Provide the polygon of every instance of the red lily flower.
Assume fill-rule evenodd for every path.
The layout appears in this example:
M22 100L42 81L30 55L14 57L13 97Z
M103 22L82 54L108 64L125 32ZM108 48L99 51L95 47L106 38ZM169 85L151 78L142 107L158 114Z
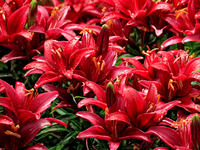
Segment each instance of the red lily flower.
M69 30L64 30L64 26L70 23L71 22L70 19L67 19L67 15L68 17L70 7L69 6L61 5L59 6L55 6L51 13L51 16L49 16L49 12L44 8L46 7L38 6L37 13L36 11L37 15L35 22L35 24L29 28L29 30L30 32L39 33L46 36L44 37L47 39L57 39L61 36L63 36L67 39L70 40L76 35L73 31Z
M113 0L114 3L116 8L117 8L126 15L123 15L117 12L112 12L105 15L101 20L101 22L104 22L111 19L117 18L128 19L128 20L133 19L133 20L138 17L139 19L139 16L143 16L144 17L143 15L146 13L145 9L147 5L148 1L149 0L144 0L140 1L136 0L132 1L134 0L124 0L126 1L118 0Z
M83 90L81 86L78 85L80 84L75 82L75 84L74 83L74 81L73 83L71 79L70 83L70 87L69 85L68 89L64 89L60 87L57 87L53 85L49 84L45 84L41 86L44 90L48 92L57 91L59 94L58 98L59 97L61 99L61 103L60 103L53 108L54 109L64 107L70 107L74 109L78 109L77 104L79 102L75 103L74 98L76 96L80 96L80 94L81 94ZM73 84L74 85L76 85L74 88ZM73 93L73 97L72 95Z
M21 36L30 40L31 40L31 34L27 31L24 28L26 22L29 6L30 5L26 5L17 10L8 17L6 12L5 10L1 10L0 16L0 20L1 24L0 23L1 28L0 33L0 42L13 42L15 40L16 36ZM17 21L13 21L16 19L17 19Z
M155 84L157 88L159 93L165 100L166 101L171 101L175 96L180 97L186 96L188 94L192 87L191 82L194 81L199 80L199 73L192 73L200 68L199 63L200 59L198 58L194 58L196 59L189 60L190 56L185 52L181 50L176 50L178 51L174 51L166 52L160 51L149 61L144 61L149 63L143 63L149 68L149 72L148 73L144 67L140 67L142 69L137 69L133 70L133 73L139 76L142 80L139 81L140 84L147 88L148 88L151 83ZM140 68L138 67L142 65L137 60L133 60L128 58L124 58L124 60L126 60L138 68ZM147 56L148 60L149 60L150 56Z
M183 119L181 118L178 118L179 122L171 122L171 127L175 127L176 129L175 131L174 129L164 126L155 126L150 128L147 132L148 134L152 134L157 136L165 143L172 148L178 150L189 150L194 149L193 144L193 143L196 144L196 140L200 140L199 139L195 139L194 142L192 138L199 134L200 133L195 133L199 131L194 129L195 125L199 126L198 125L194 120L192 124L192 117L196 115L192 114Z
M50 107L51 103L54 99L58 97L58 93L54 91L54 92L39 94L36 92L34 96L34 90L26 90L24 84L20 82L16 82L15 89L3 80L0 80L0 86L1 84L4 88L4 91L3 91L7 97L0 97L0 105L4 106L6 108L7 116L9 116L17 125L21 125L21 123L24 123L30 120L35 120L40 119L40 114L44 112L46 109Z
M139 92L132 88L128 86L124 87L123 89L123 93L125 97L126 102L125 104L127 113L130 119L133 126L145 130L152 126L154 126L160 122L164 117L168 110L169 110L175 106L179 103L179 101L175 101L167 103L166 104L160 101L160 95L157 94L157 90L155 85L153 84L151 84L148 91L148 92L144 99L139 93Z
M75 78L82 80L86 80L84 77L83 79L84 73L81 73L79 76L80 71L77 71L76 68L79 64L82 58L86 55L94 52L95 51L91 48L80 49L78 48L79 40L80 37L75 37L75 38L68 42L58 42L51 40L46 41L44 45L44 57L36 57L36 61L33 62L25 66L24 69L32 69L25 76L36 73L43 74L40 78L35 85L35 89L46 83L51 82L58 81Z
M43 146L38 144L34 146L30 147L24 147L26 145L32 141L37 134L43 127L52 125L49 120L43 119L38 119L40 120L35 120L26 122L20 125L12 124L9 125L3 124L0 123L0 146L1 148L5 148L5 150L15 150L19 149L23 147L26 149L36 148L40 148L44 150L46 150L46 147Z
M163 16L167 13L172 11L172 6L170 4L163 2L159 2L155 3L151 1L150 0L147 6L147 16L149 16L151 23L151 30L152 28L155 32L156 36L160 36L162 35L164 31L162 31L168 27L168 23L163 19Z
M130 139L134 138L144 140L151 143L151 139L143 132L136 128L132 127L128 127L126 124L131 125L128 117L125 111L124 103L124 99L122 95L114 88L112 83L110 82L107 84L106 93L98 85L92 82L87 81L85 84L90 88L93 90L97 97L97 99L89 98L83 99L83 100L79 102L78 107L81 107L85 105L87 106L91 104L92 104L96 105L105 110L105 118L104 120L96 114L91 112L80 112L76 113L76 116L78 116L88 120L94 125L88 129L80 133L77 137L78 138L95 138L99 139L108 140L110 144L110 149L114 149L113 150L117 149L121 141L126 139Z
M150 137L148 136L143 132L137 128L130 127L126 127L126 124L130 124L128 118L124 112L116 112L109 114L110 115L105 118L105 121L100 117L94 113L81 111L83 112L79 112L75 115L83 118L86 119L91 122L94 126L93 126L86 130L81 132L80 134L76 137L81 139L84 138L93 138L105 140L108 140L110 144L110 149L112 150L116 150L119 146L122 140L134 139L138 139L143 140L148 142L152 142Z
M86 78L91 81L92 81L101 85L105 80L106 79L110 79L114 80L115 78L123 73L127 72L131 70L131 68L127 67L119 66L121 67L114 67L117 60L117 52L115 51L123 51L123 48L118 45L114 44L111 43L109 39L109 30L107 25L103 25L99 35L98 36L96 44L95 41L93 37L91 36L95 33L92 30L88 29L83 33L82 40L82 46L83 48L90 47L95 49L95 53L92 55L88 56L86 55L81 61L79 66L82 71L86 74Z
M198 16L196 10L197 5L195 5L195 0L189 0L187 5L186 5L187 7L177 9L175 13L177 14L170 13L165 16L164 17L165 20L171 25L173 29L172 30L176 35L166 40L161 46L161 50L168 46L179 43L183 43L191 41L199 41L198 36L200 32L199 28L200 24L198 20ZM182 35L184 34L188 35L185 37Z
M25 89L25 84L18 82L16 82L15 89L7 83L0 79L0 86L5 87L0 91L5 93L5 97L0 97L0 103L4 108L4 112L6 116L0 114L0 146L8 150L16 150L23 147L29 143L37 134L44 126L52 125L51 120L66 127L68 126L63 122L54 118L50 118L40 119L41 113L43 113L46 109L50 107L51 103L58 95L57 91L47 93L39 94L36 91L35 96L33 89L29 91ZM37 145L32 147L39 147L45 150L46 148L40 145ZM30 147L26 149L30 149Z
M22 58L23 60L25 56L23 52L19 50L19 46L15 46L18 45L14 43L14 39L15 40L20 37L20 38L24 38L30 40L32 39L32 37L30 33L26 30L24 28L26 21L29 8L29 5L26 5L13 12L9 17L5 10L2 9L0 15L0 29L1 27L0 34L0 45L13 49L10 54L10 55L14 55L14 57ZM4 57L0 60L7 63L8 57L7 59L5 55L5 59ZM16 56L16 52L18 55Z

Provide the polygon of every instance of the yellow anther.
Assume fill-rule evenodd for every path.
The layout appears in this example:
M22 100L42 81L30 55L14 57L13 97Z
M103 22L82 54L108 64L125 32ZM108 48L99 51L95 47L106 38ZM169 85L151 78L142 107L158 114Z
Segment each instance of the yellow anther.
M5 14L3 12L2 14L3 20L6 20Z
M189 94L190 98L192 98L195 104L196 103L199 101L200 101L200 94L194 96L191 94Z
M51 13L51 16L57 18L58 18L58 15L60 15L59 8L60 7L55 6Z
M103 15L106 11L106 7L103 7L102 10L101 14L102 13Z
M73 84L70 84L70 86L65 88L68 88L67 91L68 94L72 89L72 91L77 89L79 87L79 83L77 83L77 84L74 88Z
M168 83L168 89L170 89L170 86L174 92L175 87L174 89L173 83L177 83L177 82L172 80L171 78Z
M100 74L100 70L101 72L100 67L101 63L99 62L97 62L97 66L98 74Z
M105 65L105 61L103 59L102 62L100 70L103 71L103 69Z
M194 52L193 54L189 56L189 58L190 60L194 58L195 54Z
M21 135L17 133L20 127L19 125L14 126L16 125L11 125L11 132L10 130L6 130L4 133L7 135L13 136L19 138L21 138Z
M176 20L181 16L183 19L183 14L188 14L187 10L186 12L187 8L187 7L176 11L175 14L176 12Z
M34 89L33 88L29 90L25 89L24 89L27 93L26 92L25 96L29 95L33 95Z
M154 106L154 104L150 104L149 108L147 109L146 113L151 112L151 111Z
M142 54L149 56L150 56L147 50L147 54L143 49Z
M88 28L84 28L83 30L78 33L81 34L82 34L86 31L92 35L93 35L93 34L97 36L97 33L93 31L93 30Z
M102 58L102 55L100 55L98 61L100 62Z
M96 68L97 68L97 64L96 57L93 57L92 59Z
M105 115L108 116L109 115L108 111L108 107L106 107L105 110Z
M108 28L113 27L113 19L111 19L106 22L106 23L108 27Z
M4 132L6 135L15 136L13 137L21 138L21 135L17 133L15 133L9 130L8 130Z
M161 98L161 95L159 93L157 96L157 104L158 104Z
M20 127L19 125L14 126L16 125L11 125L11 130L16 133L17 133Z

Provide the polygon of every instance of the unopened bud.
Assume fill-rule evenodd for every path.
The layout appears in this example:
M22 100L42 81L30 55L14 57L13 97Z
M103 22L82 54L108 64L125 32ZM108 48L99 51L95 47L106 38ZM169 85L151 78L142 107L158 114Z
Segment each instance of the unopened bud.
M198 114L195 114L193 117L191 125L191 134L193 146L194 150L199 150L200 148L200 122Z
M106 91L106 101L108 108L112 106L116 100L116 96L114 88L112 82L110 82L107 84Z
M36 20L37 14L37 0L32 0L29 7L28 18L28 28L29 28L34 25Z
M96 56L102 55L104 53L108 50L109 40L109 30L107 25L105 23L102 27L102 28L99 35L97 39L97 51Z

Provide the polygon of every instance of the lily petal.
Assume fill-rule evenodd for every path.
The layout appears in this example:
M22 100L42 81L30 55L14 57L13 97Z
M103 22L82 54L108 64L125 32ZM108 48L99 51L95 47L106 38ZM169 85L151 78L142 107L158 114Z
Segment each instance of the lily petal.
M162 126L154 126L150 128L146 133L148 134L152 134L157 136L164 142L169 146L174 149L176 145L177 146L181 146L184 145L182 142L180 135L174 130L168 127Z
M80 133L79 134L77 137L78 139L87 138L93 138L105 140L111 141L112 139L105 130L102 126L96 125L94 126L93 126L86 130Z

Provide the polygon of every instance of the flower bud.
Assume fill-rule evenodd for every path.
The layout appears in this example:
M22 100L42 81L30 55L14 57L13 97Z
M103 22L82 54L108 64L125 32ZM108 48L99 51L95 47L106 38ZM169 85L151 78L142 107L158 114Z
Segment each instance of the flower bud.
M193 117L191 125L191 135L192 139L193 147L194 150L200 150L200 122L198 114L195 114Z
M104 24L101 29L100 33L97 39L97 51L96 56L102 55L104 53L108 50L109 40L109 30L107 25L105 24Z
M114 88L112 82L110 82L107 84L106 91L106 101L108 108L112 106L116 100L116 97Z
M28 18L28 28L29 28L34 25L35 21L36 21L37 13L37 0L32 0L29 7Z

